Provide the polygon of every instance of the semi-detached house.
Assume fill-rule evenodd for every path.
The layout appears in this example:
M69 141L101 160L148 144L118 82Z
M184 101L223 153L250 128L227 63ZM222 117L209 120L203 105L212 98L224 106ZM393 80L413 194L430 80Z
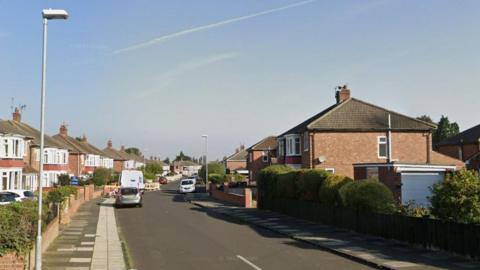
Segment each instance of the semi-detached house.
M83 177L92 174L96 168L104 168L113 169L114 165L114 160L107 154L89 143L86 136L84 135L80 138L74 138L68 135L68 129L66 125L62 124L57 135L52 137L55 139L65 147L69 147L70 151L69 174L79 177Z
M108 140L106 148L102 150L104 153L112 158L114 163L113 168L116 173L120 173L122 170L126 169L126 165L128 165L126 162L128 158L125 152L122 153L122 152L114 148L113 149L113 144L112 140Z
M55 140L47 135L44 138L44 153L40 155L40 131L21 121L21 115L18 109L15 109L12 120L0 120L0 132L2 139L1 148L0 177L2 178L0 188L2 189L36 189L38 185L37 175L39 170L39 164L40 158L43 158L44 165L43 168L44 172L42 178L43 186L48 187L52 186L58 182L58 176L68 172L68 149L64 147Z
M411 199L424 202L428 187L434 183L443 179L445 172L452 171L464 166L463 162L443 155L432 150L432 132L436 126L352 97L348 88L344 85L336 93L336 103L278 136L278 163L285 164L295 168L320 168L334 173L351 177L356 179L377 178L391 188L397 200L404 202Z
M247 169L249 172L249 182L255 182L258 174L262 169L275 163L275 159L277 155L277 140L276 136L268 136L250 147L246 149L247 153Z

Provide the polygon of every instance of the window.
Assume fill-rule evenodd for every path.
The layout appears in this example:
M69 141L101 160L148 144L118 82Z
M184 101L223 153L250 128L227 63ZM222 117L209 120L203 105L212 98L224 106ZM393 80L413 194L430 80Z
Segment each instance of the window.
M377 137L378 143L378 157L381 158L387 158L387 151L388 153L387 144L387 137L385 136L379 136Z
M24 140L20 138L12 137L2 137L2 139L0 142L0 157L5 158L19 158L17 159L23 158L24 154Z
M269 156L268 151L263 151L262 154L262 161L265 162L265 163L269 161Z
M280 142L278 144L279 152L279 156L284 156L285 154L285 141L286 140L282 139L278 141Z
M305 152L309 151L309 144L310 140L308 132L305 132L303 136L303 142L304 150Z
M335 168L325 168L325 172L326 171L333 174L335 173Z
M295 156L300 155L300 148L301 150L300 143L300 139L299 135L291 135L286 137L286 155L289 156Z
M367 173L366 178L369 179L378 179L379 175L379 172L378 167L367 167L366 170L366 175Z

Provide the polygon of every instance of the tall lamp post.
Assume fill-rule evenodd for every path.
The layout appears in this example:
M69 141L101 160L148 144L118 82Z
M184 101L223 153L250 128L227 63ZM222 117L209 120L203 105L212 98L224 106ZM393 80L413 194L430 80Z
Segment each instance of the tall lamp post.
M46 73L47 51L47 36L48 20L62 19L65 20L68 18L68 14L65 10L51 9L46 9L42 11L43 23L43 45L42 68L41 91L40 135L39 174L38 197L38 227L37 232L36 253L35 270L42 270L42 211L43 175L43 167L44 137L45 115L45 107Z
M208 180L208 135L202 135L202 139L203 137L205 140L205 156L204 160L205 166L205 181L206 189L207 193L209 191Z

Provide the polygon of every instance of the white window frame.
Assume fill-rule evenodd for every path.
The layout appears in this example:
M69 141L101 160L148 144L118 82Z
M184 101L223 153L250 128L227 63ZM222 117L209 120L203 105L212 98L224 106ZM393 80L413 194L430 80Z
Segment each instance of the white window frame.
M310 147L310 139L309 134L308 132L304 132L303 139L303 144L304 152L308 152Z
M324 170L333 174L335 174L335 168L325 168Z
M269 161L269 156L268 151L262 151L262 160L264 163L268 163Z
M286 156L300 156L301 154L301 145L300 135L296 134L291 134L293 135L289 135L285 136L286 144L287 145L286 150ZM297 143L298 145L298 150L297 147Z
M284 156L285 154L285 139L283 138L279 140L278 141L278 148L279 156Z
M377 155L379 159L387 159L388 155L388 141L387 136L378 136L377 139ZM380 149L381 145L385 145L385 156L381 156L380 151ZM383 142L380 140L384 139L385 141Z
M22 168L11 168L7 169L0 169L0 191L12 189L22 189ZM5 178L6 176L6 189L3 189L3 182Z
M17 159L22 159L25 155L25 141L22 137L12 136L0 136L0 158Z

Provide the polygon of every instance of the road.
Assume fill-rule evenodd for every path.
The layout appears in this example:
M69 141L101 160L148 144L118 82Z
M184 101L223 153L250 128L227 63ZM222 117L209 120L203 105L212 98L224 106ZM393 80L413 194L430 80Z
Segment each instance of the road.
M198 269L236 269L240 270L295 269L331 269L340 270L344 269L355 270L372 268L316 248L308 244L299 242L267 230L248 225L185 202L184 196L175 192L176 183L171 183L162 187L163 191L146 193L144 197L144 208L122 208L115 211L121 236L125 239L133 261L133 268L140 270L146 270L167 269L171 270Z

